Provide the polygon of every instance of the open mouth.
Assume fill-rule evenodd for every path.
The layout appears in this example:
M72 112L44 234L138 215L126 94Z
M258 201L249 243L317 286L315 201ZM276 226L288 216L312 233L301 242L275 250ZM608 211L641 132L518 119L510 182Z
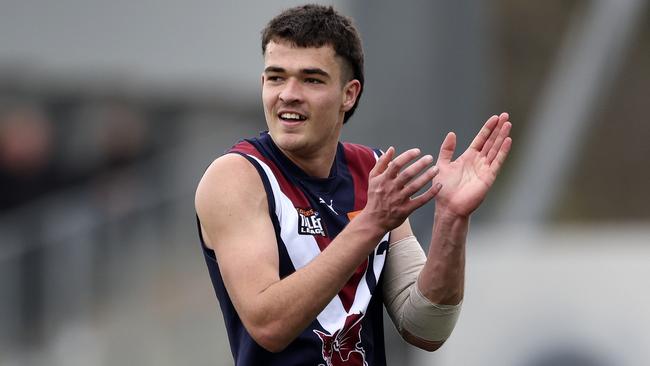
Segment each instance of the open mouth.
M304 121L308 118L298 113L292 112L281 112L283 113L279 113L278 117L282 120L288 122L299 122Z

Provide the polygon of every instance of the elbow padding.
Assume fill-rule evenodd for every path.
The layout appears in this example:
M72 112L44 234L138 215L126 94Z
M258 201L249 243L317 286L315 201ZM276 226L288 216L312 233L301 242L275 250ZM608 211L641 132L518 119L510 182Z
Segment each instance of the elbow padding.
M390 317L400 332L407 331L411 334L426 341L444 341L450 336L459 316L462 302L456 305L442 305L433 303L423 296L417 285L417 278L426 260L425 254L417 240L413 235L392 244L388 254L384 271L384 300Z
M448 305L434 304L421 294L416 282L410 286L408 299L402 310L401 319L401 328L422 339L430 341L444 341L450 336L460 314L461 304L453 305Z

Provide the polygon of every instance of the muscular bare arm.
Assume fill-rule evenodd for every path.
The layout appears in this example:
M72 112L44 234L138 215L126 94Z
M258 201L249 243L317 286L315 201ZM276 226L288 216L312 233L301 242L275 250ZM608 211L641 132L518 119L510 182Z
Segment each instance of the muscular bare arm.
M280 351L299 335L341 289L358 266L386 233L402 223L409 214L435 196L441 187L435 185L418 197L410 198L437 174L437 169L426 169L432 159L429 155L402 169L419 155L419 150L410 150L393 159L395 151L391 148L378 161L370 176L367 206L329 245L326 249L307 265L285 278L279 278L277 245L273 228L269 216L265 190L256 169L242 157L234 154L221 157L208 168L198 187L196 197L196 209L202 224L202 232L207 245L215 251L224 283L233 304L245 327L258 344L271 351Z

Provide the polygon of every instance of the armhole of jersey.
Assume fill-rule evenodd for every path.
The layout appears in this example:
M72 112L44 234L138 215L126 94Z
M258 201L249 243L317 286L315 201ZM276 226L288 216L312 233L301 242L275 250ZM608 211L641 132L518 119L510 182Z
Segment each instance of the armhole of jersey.
M276 208L274 194L271 185L267 176L264 170L256 160L247 154L240 152L235 151L231 153L240 155L248 160L256 169L261 179L266 193L269 212L269 214L272 218L276 216Z
M201 223L197 213L195 213L197 226L198 229L198 233L201 244L202 245L204 249L206 249L210 250L205 244L205 243L202 231Z
M275 195L268 177L264 169L254 157L245 153L235 151L231 153L239 154L248 160L256 169L261 179L266 192L269 211L269 216L273 226L275 234L278 252L279 265L278 269L280 276L287 275L291 273L284 273L283 268L293 268L292 264L284 244L282 244L281 229L278 217L276 210Z

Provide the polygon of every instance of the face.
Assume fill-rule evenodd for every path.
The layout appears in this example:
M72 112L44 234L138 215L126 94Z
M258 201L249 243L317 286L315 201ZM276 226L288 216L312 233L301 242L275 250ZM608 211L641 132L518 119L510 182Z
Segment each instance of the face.
M343 63L330 45L317 48L303 48L294 46L287 42L271 42L267 45L264 57L265 67L262 77L262 96L266 120L271 136L278 147L291 157L307 156L320 153L325 149L335 151L343 121L344 113L353 107L360 88L358 80L344 82L342 77Z

